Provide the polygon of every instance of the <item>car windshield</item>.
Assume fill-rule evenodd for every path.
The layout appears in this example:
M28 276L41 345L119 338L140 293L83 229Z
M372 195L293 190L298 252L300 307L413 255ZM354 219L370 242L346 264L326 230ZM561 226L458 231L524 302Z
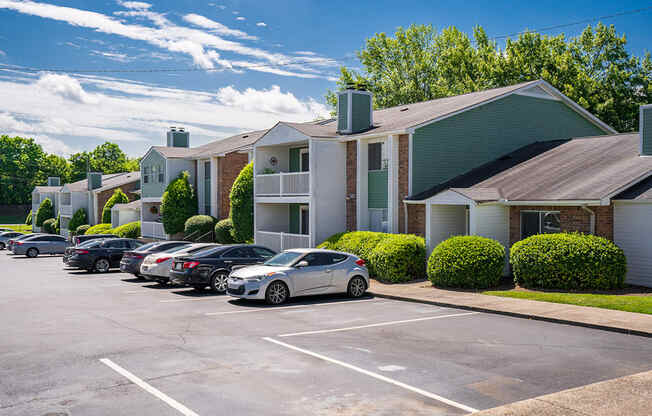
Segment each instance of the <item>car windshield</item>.
M136 250L134 251L146 251L151 248L159 244L158 242L151 242L141 246Z
M207 252L215 248L214 246L210 245L209 246L205 246L197 247L190 249L186 251L188 254L192 254L197 253L197 256L200 256L206 253L203 252L205 251Z
M289 266L294 263L294 262L305 253L295 252L284 252L276 255L265 262L264 261L264 265L273 266Z
M172 253L188 248L188 245L180 245L182 246L177 246L163 251L162 253Z

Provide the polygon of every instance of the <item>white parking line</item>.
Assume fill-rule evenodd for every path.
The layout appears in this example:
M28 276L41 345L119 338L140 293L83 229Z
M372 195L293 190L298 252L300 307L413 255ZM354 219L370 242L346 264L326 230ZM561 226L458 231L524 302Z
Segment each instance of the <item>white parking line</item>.
M311 304L290 306L277 306L279 307L270 306L254 309L240 310L219 312L215 312L205 313L206 316L212 316L234 314L247 313L260 312L279 311L283 311L288 309L305 308L310 308L320 306L325 306L342 304L346 305L347 304L363 302L373 302L376 304L384 304L389 302L383 301L379 301L375 299L368 299L366 300L348 301L344 301L328 303Z
M341 366L376 379L402 388L448 405L465 411L471 413L476 412L479 410L424 390L387 377L335 359L289 344L277 340L269 337L265 337L264 340L268 341L292 350Z
M464 313L434 316L411 319L405 320L385 322L356 326L341 328L322 330L307 331L295 333L291 333L278 335L280 337L289 337L302 335L319 334L337 332L354 330L375 327L394 325L415 322L439 319L452 317L467 316L477 314L480 312L467 312L469 313Z
M109 367L149 393L161 400L185 416L199 416L198 414L183 405L155 388L125 369L105 357L99 360L101 362Z
M181 302L194 301L215 300L220 298L218 298L214 296L203 296L203 297L188 299L179 299L165 300L161 300L158 302L167 303Z

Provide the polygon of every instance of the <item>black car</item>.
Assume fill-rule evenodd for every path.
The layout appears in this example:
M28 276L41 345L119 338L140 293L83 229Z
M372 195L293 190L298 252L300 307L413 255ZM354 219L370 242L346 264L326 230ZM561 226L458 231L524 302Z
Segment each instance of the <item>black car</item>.
M100 238L119 238L119 236L111 234L92 234L88 235L84 234L85 235L77 235L72 237L72 242L75 246L87 241Z
M144 259L147 255L160 252L177 247L190 245L190 242L180 241L167 241L163 242L154 242L146 244L133 251L127 251L124 253L119 267L122 272L130 273L138 277L141 277L140 270L141 265Z
M208 285L214 292L225 293L228 276L233 267L262 263L277 254L273 251L263 246L240 244L242 245L223 245L214 249L204 250L195 255L182 257L174 259L170 273L170 280L176 284L191 286L198 290L204 290Z
M68 260L67 265L81 269L85 269L89 271L108 272L110 268L118 268L124 252L135 249L143 245L143 243L135 239L123 238L112 238L110 239L97 239L75 249L72 255Z
M94 238L86 240L75 245L68 247L65 252L62 259L63 263L67 265L68 261L73 255L76 249L81 249L88 245L103 239L108 238L118 238L114 236L108 237L100 237L100 235L94 235Z

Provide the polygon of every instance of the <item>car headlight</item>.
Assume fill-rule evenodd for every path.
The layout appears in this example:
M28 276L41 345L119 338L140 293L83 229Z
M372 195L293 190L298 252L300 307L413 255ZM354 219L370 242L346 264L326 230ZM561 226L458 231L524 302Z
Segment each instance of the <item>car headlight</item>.
M267 276L262 275L261 276L257 276L249 277L244 280L247 282L259 282L263 280Z

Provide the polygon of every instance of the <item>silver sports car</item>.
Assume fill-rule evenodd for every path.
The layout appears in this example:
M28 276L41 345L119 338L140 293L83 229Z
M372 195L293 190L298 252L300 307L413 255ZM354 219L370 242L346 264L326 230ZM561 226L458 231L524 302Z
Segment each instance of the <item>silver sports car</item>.
M291 297L331 293L346 293L352 297L359 297L363 295L369 286L369 276L364 260L348 253L317 249L292 249L283 252L271 258L261 265L249 266L235 270L230 274L227 284L227 293L235 297L249 299L264 299L271 304L281 304Z

